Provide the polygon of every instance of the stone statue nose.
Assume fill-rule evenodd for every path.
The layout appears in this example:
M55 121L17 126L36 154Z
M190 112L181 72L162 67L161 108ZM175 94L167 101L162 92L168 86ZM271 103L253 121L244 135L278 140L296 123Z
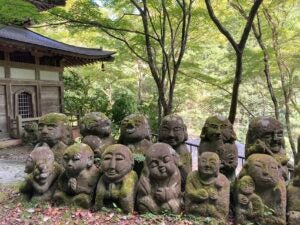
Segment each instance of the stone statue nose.
M48 129L46 125L44 127L43 125L42 132L43 133L48 133Z
M112 158L110 162L109 167L110 168L114 169L116 166L116 162L115 158Z

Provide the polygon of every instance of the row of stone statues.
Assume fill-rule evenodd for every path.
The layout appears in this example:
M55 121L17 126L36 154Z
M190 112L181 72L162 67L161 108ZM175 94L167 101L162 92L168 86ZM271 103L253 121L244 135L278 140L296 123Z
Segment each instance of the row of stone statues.
M277 120L269 117L256 118L251 121L247 135L246 148L246 162L236 180L235 171L237 166L238 154L235 144L236 136L231 123L226 118L219 116L209 117L206 121L201 133L201 141L198 151L198 171L191 171L191 156L185 144L187 137L187 130L182 118L176 115L170 115L163 118L159 131L158 143L153 144L148 123L145 117L141 115L131 115L122 120L119 140L115 141L111 134L111 122L103 113L90 113L84 116L80 122L81 142L68 146L71 136L66 125L66 118L63 114L51 113L41 117L38 126L38 132L39 142L31 153L26 162L25 171L29 174L20 188L21 192L25 194L31 199L52 200L57 204L74 204L85 208L94 207L97 211L115 204L127 214L136 210L141 213L161 213L167 211L174 213L179 213L183 211L188 214L194 214L204 218L208 217L212 218L215 224L227 224L230 211L235 217L235 223L241 225L256 224L267 225L271 224L285 225L287 220L289 225L300 225L300 163L296 166L293 180L286 188L286 183L288 179L288 159L284 148L283 127ZM137 167L136 154L145 156L142 166Z

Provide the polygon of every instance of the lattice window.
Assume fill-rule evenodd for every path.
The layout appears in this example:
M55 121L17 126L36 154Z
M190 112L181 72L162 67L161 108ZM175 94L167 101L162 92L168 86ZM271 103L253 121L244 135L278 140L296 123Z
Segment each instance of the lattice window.
M23 92L18 95L18 114L22 116L22 118L28 118L33 117L33 113L32 98L31 94L27 92Z
M0 51L0 60L4 60L4 52L2 51Z
M58 67L60 66L60 62L61 58L59 57L54 57L54 56L52 57L44 56L40 58L40 65L46 65Z
M30 54L32 53L28 52L13 52L11 53L10 54L10 60L16 62L29 63L34 64L35 62L35 57Z

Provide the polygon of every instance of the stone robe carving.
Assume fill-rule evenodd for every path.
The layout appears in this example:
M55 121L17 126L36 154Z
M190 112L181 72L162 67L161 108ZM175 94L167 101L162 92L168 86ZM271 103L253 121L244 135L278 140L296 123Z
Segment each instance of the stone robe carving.
M53 194L55 190L58 178L62 171L61 167L54 160L54 154L47 145L45 146L37 147L31 152L26 161L25 172L29 174L25 179L20 186L20 193L24 194L29 200L35 199L41 201L46 201L51 200Z
M83 142L89 145L94 150L95 156L96 157L101 156L101 155L106 147L115 143L115 141L111 134L112 131L111 126L112 124L110 119L104 114L100 112L93 112L86 114L80 121L80 132L83 137L82 143Z
M96 191L95 206L96 210L101 210L102 206L109 207L114 203L121 209L126 213L132 213L134 209L134 205L136 192L137 177L136 172L132 170L134 161L133 156L129 148L123 145L119 144L115 144L107 147L102 155L102 160L101 169L103 173L98 182Z
M236 135L230 122L227 118L220 116L212 116L207 119L200 135L201 141L198 149L199 155L204 152L213 152L217 153L221 161L221 165L220 172L226 176L230 181L234 181L235 177L235 170L237 166L238 160L238 153L236 145L235 146Z
M43 116L39 119L38 128L39 142L36 146L40 146L46 143L50 147L54 154L55 158L55 159L59 164L63 164L63 159L62 159L65 148L66 150L67 145L70 141L71 137L70 131L67 125L68 121L67 116L63 114L59 113L50 113Z
M300 162L298 162L294 172L294 177L293 179L288 186L287 191L287 217L288 225L299 225L300 223Z
M288 179L288 164L289 158L287 157L284 145L283 126L279 121L274 118L270 117L257 117L250 122L247 134L246 140L246 144L245 148L246 158L255 153L261 153L270 155L276 159L280 166L280 170L283 178L286 180Z
M280 171L280 166L276 160L272 156L264 154L251 154L248 158L240 174L239 180L237 182L239 183L241 179L245 176L250 176L253 180L255 185L254 194L258 196L262 201L264 208L263 212L256 213L255 216L247 216L248 221L254 224L259 224L286 225L286 188L285 183L281 176ZM237 194L241 194L239 188ZM238 208L237 211L242 210Z
M66 149L63 157L64 161L64 165L65 171L60 177L58 182L58 186L53 198L55 203L58 205L63 204L71 204L85 208L89 208L91 206L92 196L98 180L99 178L99 169L93 164L94 160L94 155L92 149L87 145L83 143L79 143L71 146Z
M185 209L187 214L193 214L198 215L202 217L210 217L216 220L216 224L227 224L229 208L230 182L223 174L219 173L221 162L218 155L212 152L204 152L199 156L198 165L198 171L194 171L189 174L187 178L186 184L185 197Z
M139 181L137 193L137 207L139 212L144 213L150 212L153 213L160 213L166 211L168 211L176 214L181 212L181 204L182 200L181 193L181 181L180 172L177 166L178 164L178 156L174 150L170 145L163 143L156 143L149 148L146 154L146 159L144 169Z
M185 141L188 139L187 128L183 121L181 117L173 114L174 115L169 115L164 117L160 126L159 130L158 141L166 143L172 146L172 148L176 151L180 158L179 167L182 179L182 189L184 190L186 178L187 178L188 173L192 171L192 159L191 155L186 146Z

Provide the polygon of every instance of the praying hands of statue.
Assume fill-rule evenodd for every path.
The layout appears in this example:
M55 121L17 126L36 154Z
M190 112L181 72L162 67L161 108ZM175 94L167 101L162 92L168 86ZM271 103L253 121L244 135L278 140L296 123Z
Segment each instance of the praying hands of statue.
M68 182L68 188L72 191L76 193L77 187L77 180L74 178L70 178Z

